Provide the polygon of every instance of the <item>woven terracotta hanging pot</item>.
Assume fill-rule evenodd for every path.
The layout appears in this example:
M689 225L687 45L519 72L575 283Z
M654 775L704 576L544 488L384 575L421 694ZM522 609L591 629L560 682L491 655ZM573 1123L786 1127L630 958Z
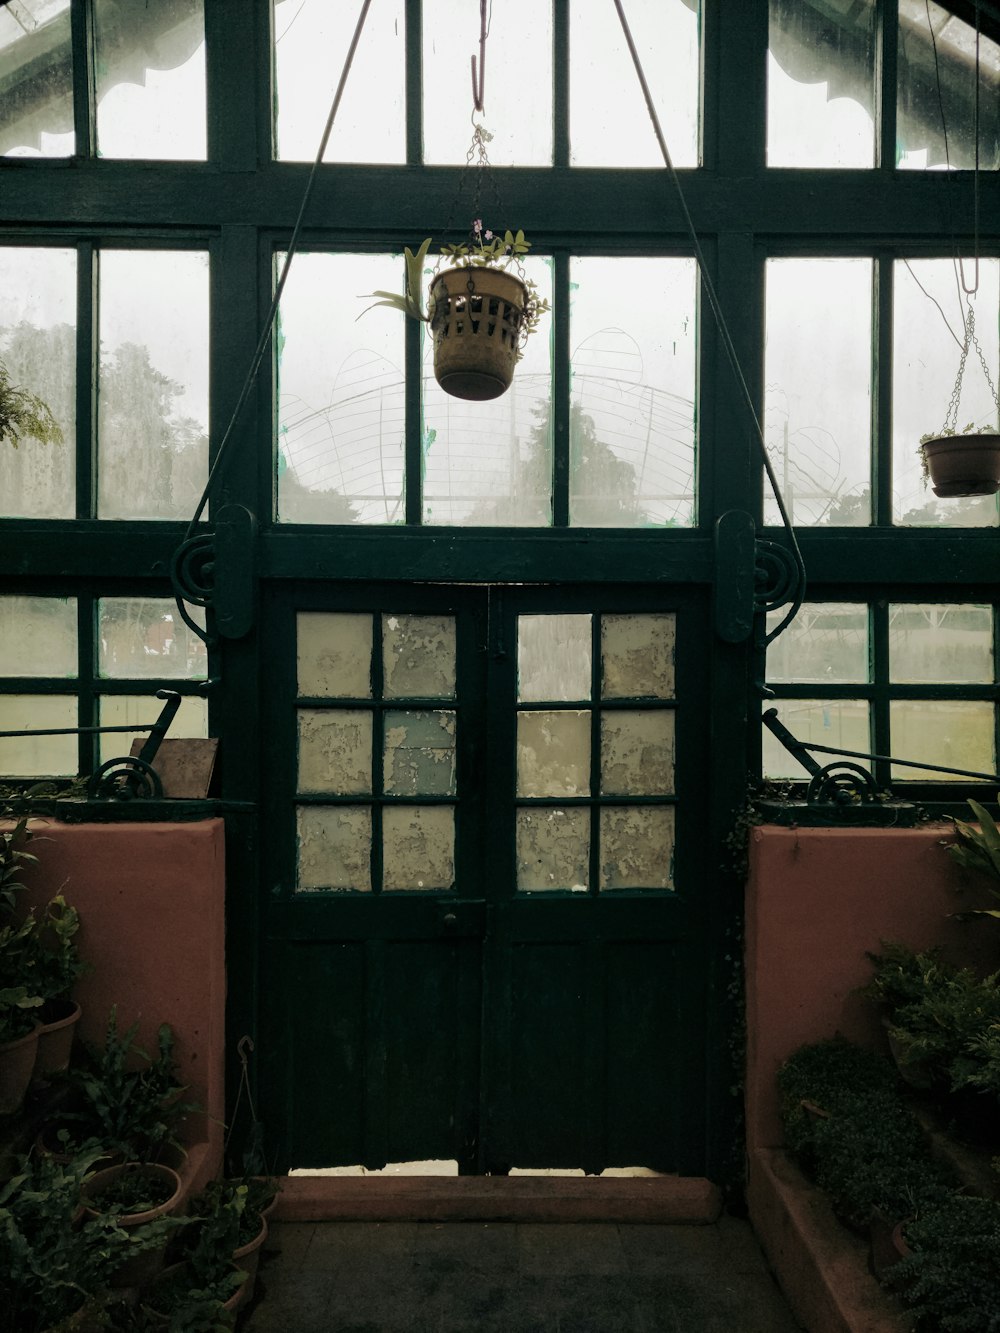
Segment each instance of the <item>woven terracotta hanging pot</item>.
M512 274L489 267L459 267L443 271L433 279L430 288L430 329L434 344L434 374L442 389L452 396L478 402L500 397L511 384L517 359L527 294L524 284Z

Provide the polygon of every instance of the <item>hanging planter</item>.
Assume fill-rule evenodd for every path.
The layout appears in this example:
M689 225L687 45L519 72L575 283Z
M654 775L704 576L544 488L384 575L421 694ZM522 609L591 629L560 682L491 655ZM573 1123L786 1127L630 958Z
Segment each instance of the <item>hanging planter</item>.
M926 437L921 441L921 453L927 476L935 495L944 498L991 495L1000 490L1000 433L993 430L979 432L943 433Z

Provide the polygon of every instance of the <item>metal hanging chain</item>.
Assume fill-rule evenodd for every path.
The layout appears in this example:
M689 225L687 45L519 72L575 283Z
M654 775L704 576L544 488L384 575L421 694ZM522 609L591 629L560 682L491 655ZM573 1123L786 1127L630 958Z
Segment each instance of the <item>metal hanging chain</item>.
M975 331L975 315L971 298L967 296L967 312L965 320L965 335L962 347L956 380L953 388L941 434L956 434L962 386L967 359L970 347L975 349L995 406L1000 418L1000 399L992 378L987 361Z
M698 238L676 169L671 158L636 47L620 0L613 0L632 59L661 153L675 189L682 215L699 269L699 275L725 351L752 424L767 476L787 535L798 574L798 585L790 608L779 624L764 639L765 644L772 642L795 617L803 601L806 587L806 573L804 561L767 449L763 432L744 373Z

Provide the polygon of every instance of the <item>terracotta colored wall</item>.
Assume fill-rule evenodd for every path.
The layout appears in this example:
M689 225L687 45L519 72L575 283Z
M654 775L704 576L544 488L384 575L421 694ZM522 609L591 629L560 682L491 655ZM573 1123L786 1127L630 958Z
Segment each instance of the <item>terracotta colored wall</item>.
M996 968L997 933L984 921L959 922L950 914L981 901L941 845L951 826L938 824L913 829L801 829L767 826L751 829L750 866L746 903L747 1051L747 1148L774 1147L781 1143L775 1074L782 1061L801 1044L838 1034L883 1048L884 1038L874 1008L855 993L872 973L864 952L877 951L881 939L894 939L918 950L939 942L951 961Z
M224 824L220 818L180 824L149 823L69 825L39 818L30 824L34 835L30 848L39 860L23 877L30 890L28 902L43 902L60 891L80 913L79 947L92 969L78 984L75 994L84 1010L79 1029L83 1038L100 1044L111 1005L117 1004L120 1030L139 1020L139 1044L154 1053L158 1026L168 1021L175 1033L175 1052L182 1080L206 1111L186 1125L187 1142L207 1141L205 1168L210 1175L221 1159L224 1108L225 934Z

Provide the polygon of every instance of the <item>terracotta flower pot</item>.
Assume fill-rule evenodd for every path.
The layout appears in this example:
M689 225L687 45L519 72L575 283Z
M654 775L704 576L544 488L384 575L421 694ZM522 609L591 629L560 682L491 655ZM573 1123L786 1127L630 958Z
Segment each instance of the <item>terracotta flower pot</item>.
M444 271L433 280L430 290L433 313L429 327L434 341L434 375L444 391L455 397L477 401L493 399L503 394L511 383L517 358L521 324L527 293L520 280L507 272L487 267L461 267Z
M82 1013L80 1005L71 1000L49 1002L42 1010L43 1020L38 1039L38 1047L33 1076L33 1082L43 1082L51 1076L68 1068L77 1025Z
M233 1254L233 1263L247 1275L247 1281L237 1290L238 1303L235 1308L241 1308L252 1300L255 1288L257 1271L259 1266L262 1248L268 1237L268 1225L266 1217L260 1214L260 1228L253 1240L235 1250Z
M29 1033L24 1036L0 1045L0 1115L12 1115L20 1109L31 1080L36 1058L40 1025L36 1024Z
M231 1322L235 1323L236 1314L244 1302L243 1297L244 1290L249 1280L245 1278L243 1282L222 1305ZM162 1286L171 1284L186 1266L182 1262L165 1268L157 1277L152 1286L151 1296ZM148 1299L142 1303L142 1309L151 1323L167 1327L170 1322L170 1315L162 1312L150 1303Z
M160 1182L163 1190L169 1189L169 1197L154 1207L138 1213L115 1213L117 1225L126 1230L174 1213L179 1209L184 1193L179 1175L171 1168L161 1164L130 1162L109 1167L97 1172L85 1182L82 1197L86 1216L95 1217L108 1210L101 1207L101 1195L124 1175L141 1173ZM147 1286L162 1271L169 1242L167 1238L162 1245L125 1260L110 1280L110 1285L115 1288Z
M946 498L995 494L1000 488L1000 433L968 434L967 435L939 436L923 441L921 446L935 495Z

